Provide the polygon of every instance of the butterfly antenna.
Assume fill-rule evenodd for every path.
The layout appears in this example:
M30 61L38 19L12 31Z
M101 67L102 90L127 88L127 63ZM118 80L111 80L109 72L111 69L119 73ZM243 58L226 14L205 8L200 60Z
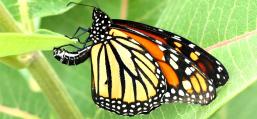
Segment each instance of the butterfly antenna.
M69 2L67 5L67 7L71 5L72 4L84 6L95 8L97 8L97 7L90 5L84 4L73 2Z

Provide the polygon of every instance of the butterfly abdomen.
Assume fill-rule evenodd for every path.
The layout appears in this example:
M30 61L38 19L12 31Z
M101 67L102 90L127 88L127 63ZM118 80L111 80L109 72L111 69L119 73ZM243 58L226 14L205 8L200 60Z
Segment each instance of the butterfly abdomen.
M54 48L53 50L53 54L56 59L62 63L68 65L77 65L85 61L90 55L90 51L91 47L86 47L88 48L83 48L85 49L81 50L75 52L71 52L64 49L58 48Z

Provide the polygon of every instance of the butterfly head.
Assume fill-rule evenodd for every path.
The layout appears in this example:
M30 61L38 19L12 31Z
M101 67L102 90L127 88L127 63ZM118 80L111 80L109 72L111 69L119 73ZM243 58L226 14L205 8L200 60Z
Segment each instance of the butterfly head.
M94 8L92 16L93 22L91 29L91 37L95 39L96 40L105 39L109 34L110 27L112 22L109 16L98 8Z

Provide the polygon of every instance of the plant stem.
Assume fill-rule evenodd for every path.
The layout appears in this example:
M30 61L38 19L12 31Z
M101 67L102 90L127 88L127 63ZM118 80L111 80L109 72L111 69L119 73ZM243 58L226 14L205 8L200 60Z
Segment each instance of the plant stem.
M13 56L1 57L0 60L1 63L6 64L6 65L15 69L20 69L24 68L28 66L31 59L30 58L31 54L25 54L23 55L17 56ZM28 57L29 58L24 58L24 57ZM23 58L20 58L21 57Z
M17 26L15 21L11 14L9 12L5 7L1 1L0 2L0 26L1 26L0 28L6 32L22 32L22 30Z
M64 87L62 83L57 75L46 59L41 52L36 52L34 53L28 54L32 56L30 60L24 60L27 62L25 62L19 58L14 58L17 56L11 56L12 60L8 60L8 57L4 58L3 62L6 61L5 63L15 63L10 65L14 65L25 66L21 68L27 68L28 70L37 82L41 89L42 89L43 93L48 99L51 104L61 119L83 119L83 116L77 107ZM12 16L4 6L2 2L0 1L0 29L6 32L23 32L17 25L15 21Z
M64 89L65 89L61 82L60 82L59 78L47 61L44 57L42 53L38 52L39 53L35 53L34 56L35 60L32 62L28 68L28 69L36 80L43 91L43 92L48 98L48 99L51 103L59 115L61 119L83 119L83 117L79 110L74 106L75 104L73 103L71 98Z
M14 19L7 9L6 9L4 5L0 0L0 30L4 31L5 32L22 32L22 31L17 25ZM28 62L24 62L20 60L19 60L18 56L7 56L9 57L4 57L2 58L1 56L0 61L1 62L5 64L14 68L19 69L26 67L29 64L24 64Z
M21 16L21 22L23 26L26 30L26 31L30 33L34 31L35 30L33 26L34 26L33 24L33 20L30 18L29 11L28 1L26 0L18 0L19 7L19 11Z

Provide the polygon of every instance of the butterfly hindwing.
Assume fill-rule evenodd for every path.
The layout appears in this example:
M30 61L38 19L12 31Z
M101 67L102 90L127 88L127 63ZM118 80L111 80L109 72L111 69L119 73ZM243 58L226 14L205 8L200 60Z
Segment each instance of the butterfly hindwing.
M110 33L114 36L111 40L94 45L91 50L92 69L93 69L92 89L93 99L97 105L101 107L120 114L127 115L133 115L143 113L147 113L157 107L161 104L161 99L163 95L166 90L166 85L164 79L161 79L162 73L158 71L159 67L154 64L156 64L154 59L148 56L149 53L141 46L138 43L121 32L117 30L111 30Z

